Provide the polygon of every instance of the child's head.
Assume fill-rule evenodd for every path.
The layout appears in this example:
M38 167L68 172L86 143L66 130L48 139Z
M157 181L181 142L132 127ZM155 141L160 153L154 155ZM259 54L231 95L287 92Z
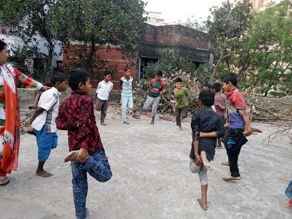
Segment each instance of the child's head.
M130 77L131 73L131 68L130 67L126 67L125 66L124 73L126 77Z
M205 106L207 106L211 107L214 103L214 93L210 90L204 90L200 92L199 96L200 106L201 108Z
M174 82L176 87L178 90L182 88L182 79L180 78L176 78Z
M156 74L156 81L159 82L160 82L163 75L162 71L157 71Z
M79 69L73 69L69 74L69 84L72 90L75 91L80 91L87 95L89 95L91 87L89 75L85 70Z
M229 92L236 87L237 83L237 78L236 74L232 73L230 73L226 75L222 78L221 83L222 81L222 87L224 90L224 91L228 93Z
M64 74L59 72L55 72L52 76L50 80L53 86L59 91L65 92L67 90L68 86L68 79L67 75Z
M202 90L209 90L210 88L210 84L208 83L204 83L202 87Z
M112 75L110 71L105 71L104 74L104 80L107 82L111 80L111 75Z
M218 82L212 84L210 90L211 88L211 92L212 91L215 93L220 92L221 88L221 87L220 83L216 83Z

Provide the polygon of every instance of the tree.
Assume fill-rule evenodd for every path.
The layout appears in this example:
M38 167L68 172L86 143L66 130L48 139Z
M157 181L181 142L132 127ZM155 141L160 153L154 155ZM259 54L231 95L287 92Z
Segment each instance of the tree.
M271 7L262 12L257 13L253 19L252 26L245 41L245 46L247 49L250 44L249 48L251 51L251 45L253 53L250 64L253 71L257 73L257 79L254 84L259 81L266 85L265 90L265 94L274 86L280 84L283 90L290 92L292 84L291 80L292 76L291 68L292 64L292 36L291 32L292 24L292 17L289 13L288 6L289 2L285 1L276 6Z
M215 62L212 75L209 82L213 82L215 76L220 65L224 67L220 69L223 72L231 68L232 63L231 61L231 57L236 47L238 48L248 30L250 26L251 15L250 13L252 6L249 0L245 0L242 2L238 2L233 8L228 1L222 3L222 8L214 7L210 10L212 15L208 17L206 24L208 31L210 40L214 46Z
M67 37L68 39L67 43L70 47L70 40L76 40L82 43L82 50L76 51L76 55L84 62L74 62L91 73L93 73L104 65L105 60L101 60L96 53L101 45L106 45L110 51L112 45L120 47L122 53L128 58L136 57L136 52L140 42L140 38L143 33L145 26L144 22L147 18L143 17L144 7L144 2L139 0L89 0L85 1L75 0L64 0L55 2L58 9L58 14L55 15L54 20L56 24L56 29L59 35L61 34L60 38Z
M10 28L9 33L18 36L22 39L24 43L24 47L21 54L26 57L29 53L31 58L39 58L43 63L45 67L43 71L37 72L37 76L42 80L46 78L48 73L52 67L53 56L55 55L54 50L55 46L60 42L57 41L56 34L54 30L54 22L52 22L56 12L55 3L57 1L51 0L45 0L41 1L35 0L28 0L24 1L20 0L4 0L0 2L3 7L0 8L0 19L4 25ZM39 45L39 40L36 35L38 35L45 40L44 46L48 48L48 54L40 52ZM14 53L21 49L19 48L14 48ZM28 52L27 54L23 54L24 50Z

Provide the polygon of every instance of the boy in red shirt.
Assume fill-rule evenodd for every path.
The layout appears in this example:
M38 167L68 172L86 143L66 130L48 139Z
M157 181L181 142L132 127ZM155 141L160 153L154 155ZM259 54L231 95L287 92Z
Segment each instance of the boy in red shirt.
M86 71L79 69L75 69L70 72L69 79L69 85L73 91L71 95L60 105L59 112L57 119L57 128L63 130L68 130L68 143L70 152L64 160L64 162L71 161L71 165L73 178L72 180L75 209L77 219L86 217L86 198L88 191L87 173L88 173L99 182L106 182L111 178L112 174L111 169L102 144L96 123L92 99L88 96L90 92L91 87L89 75Z
M154 121L157 111L157 109L160 98L160 93L164 88L165 84L164 83L161 79L163 75L162 71L157 71L156 76L156 78L150 81L150 85L148 91L148 95L143 107L143 110L148 110L152 104L152 110L151 117L152 119L150 124L154 125ZM147 115L146 111L143 115Z

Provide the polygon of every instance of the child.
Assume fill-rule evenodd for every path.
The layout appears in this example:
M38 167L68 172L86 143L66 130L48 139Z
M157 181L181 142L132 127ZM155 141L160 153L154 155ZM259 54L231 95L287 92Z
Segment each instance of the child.
M221 92L221 87L220 83L213 83L210 88L212 92L214 92L215 95L214 100L214 106L217 114L221 117L223 123L224 125L224 116L226 101L226 96L222 93ZM217 147L215 148L222 148L220 139L221 138L217 139Z
M51 150L57 147L57 142L58 138L57 134L56 119L58 114L59 104L59 100L60 92L65 92L68 87L68 80L66 75L61 73L55 73L51 78L52 88L42 93L42 94L38 103L38 106L32 117L32 127L36 136L38 148L38 155L39 163L36 172L37 176L49 177L53 175L43 169L44 165L50 154Z
M247 141L246 136L252 135L252 130L248 116L246 112L246 105L245 100L242 94L236 89L237 81L237 76L233 73L229 73L222 78L222 87L227 95L227 106L229 122L227 125L225 133L223 140L227 146L227 153L228 157L231 176L223 177L222 179L227 181L232 180L241 180L241 177L239 173L238 164L238 158L241 148Z
M178 131L181 131L182 129L181 122L181 118L183 119L187 117L188 109L188 98L187 98L189 94L188 89L184 87L182 87L182 79L180 78L176 78L174 82L175 82L175 87L176 87L173 92L174 93L175 101L176 122L177 126L179 126Z
M202 87L202 90L210 90L210 84L208 83L204 83Z
M160 98L160 93L164 88L165 85L163 81L161 81L161 79L163 75L162 71L157 71L156 75L156 79L154 79L150 81L150 85L148 91L148 95L143 107L143 110L148 110L152 104L152 111L151 115L152 119L150 124L154 124L155 117L157 112L157 109ZM146 111L145 114L147 114Z
M104 80L100 82L99 83L96 92L96 103L95 107L97 111L101 111L100 122L101 125L106 126L106 125L104 122L105 119L108 106L108 102L109 94L111 91L113 87L113 83L109 80L111 80L111 72L109 71L105 71L104 74Z
M90 92L91 87L89 75L86 71L79 69L75 69L70 72L69 79L69 84L73 92L60 106L60 110L57 119L57 128L64 130L68 130L69 154L65 157L64 162L71 161L72 177L73 193L75 208L75 214L78 219L86 217L86 199L88 191L87 172L98 181L101 182L106 182L111 178L112 174L100 137L96 123L92 99L88 96Z
M192 117L191 125L193 137L193 141L190 154L190 164L189 168L192 173L198 173L199 175L201 186L202 199L198 199L198 201L203 210L207 210L207 194L208 184L207 169L211 170L210 161L214 159L216 144L216 138L222 137L224 133L224 127L221 118L211 108L214 102L214 93L209 90L205 90L200 92L199 97L199 105L201 110L194 113Z
M120 84L122 91L121 95L122 107L122 111L123 123L125 124L129 124L129 122L127 120L127 108L132 109L133 107L133 94L132 89L133 91L134 82L132 77L130 77L131 73L131 69L128 67L127 66L124 70L124 72L125 76L120 79Z

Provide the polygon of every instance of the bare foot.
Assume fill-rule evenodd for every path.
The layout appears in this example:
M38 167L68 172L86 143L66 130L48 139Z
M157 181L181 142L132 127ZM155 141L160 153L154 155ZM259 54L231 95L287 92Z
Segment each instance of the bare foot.
M70 161L76 161L76 158L77 160L79 150L74 150L70 152L69 152L65 158L64 157L63 163Z
M54 175L44 170L36 170L36 175L46 178L47 177L53 176L51 175Z
M3 186L8 184L9 182L9 178L6 176L1 176L0 179L0 185Z
M229 166L229 162L228 161L226 162L221 162L221 165L228 166Z
M212 170L212 168L209 161L208 161L205 151L202 151L201 153L201 157L204 167L208 170Z
M207 206L205 202L204 204L202 201L202 199L197 199L198 202L203 210L206 211L207 210Z
M103 121L101 124L102 126L106 126L106 125Z
M123 123L128 125L129 123L130 122L124 121Z
M34 132L32 127L21 127L21 132L20 130L21 134L30 133L28 134L33 134Z
M176 130L179 131L183 130L182 129L182 127L180 127Z
M216 149L222 149L222 146L216 146Z
M153 125L154 125L154 121L152 120L150 124Z
M226 176L228 177L222 177L222 179L226 181L235 180L241 180L241 177L240 176L238 177Z

